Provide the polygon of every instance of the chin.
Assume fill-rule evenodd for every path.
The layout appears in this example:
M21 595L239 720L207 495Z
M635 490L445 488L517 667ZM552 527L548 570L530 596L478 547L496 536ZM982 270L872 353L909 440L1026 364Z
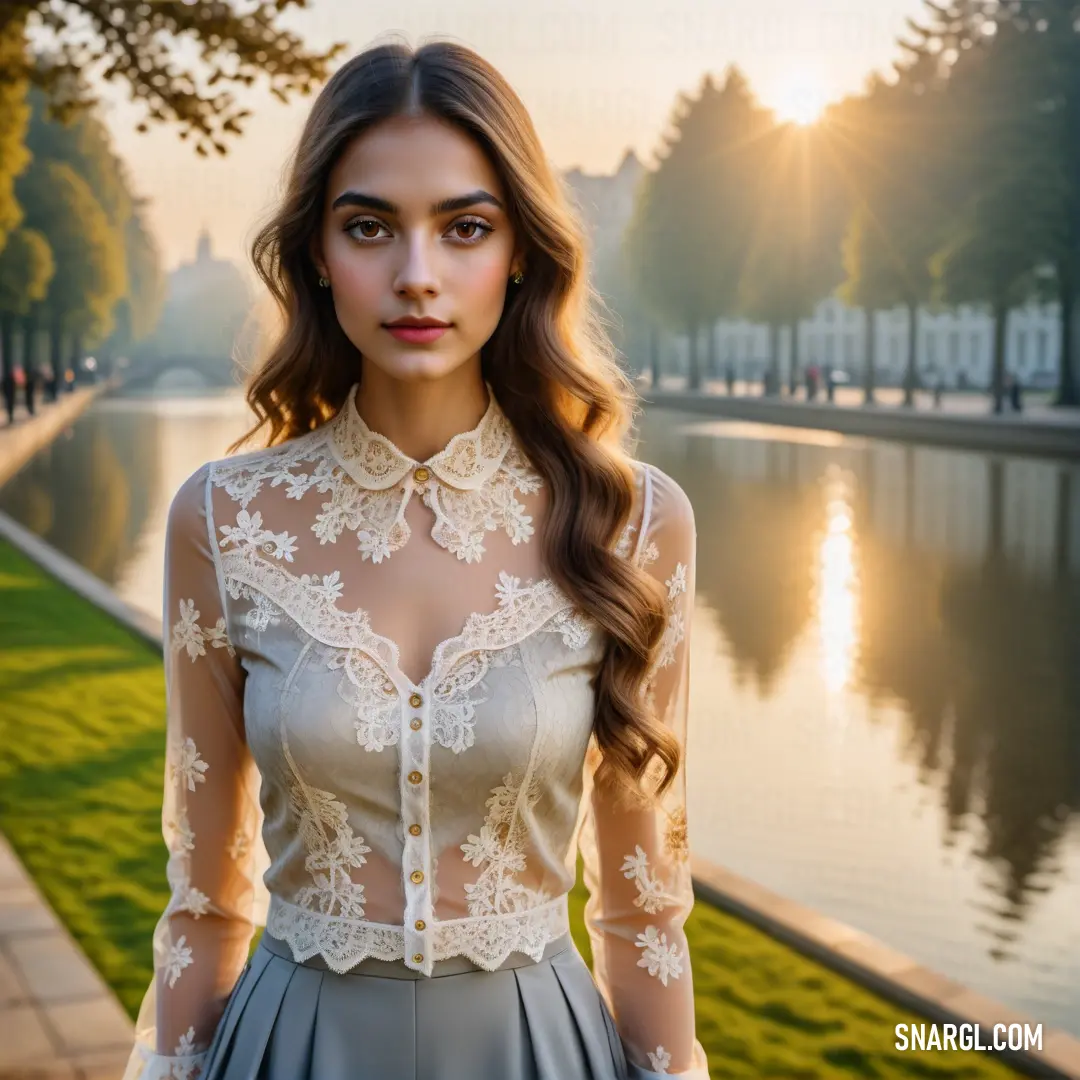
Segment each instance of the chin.
M393 356L376 358L369 354L364 354L365 359L389 377L405 382L431 381L448 376L465 364L468 359L450 357L428 348L419 348L411 349L406 347Z

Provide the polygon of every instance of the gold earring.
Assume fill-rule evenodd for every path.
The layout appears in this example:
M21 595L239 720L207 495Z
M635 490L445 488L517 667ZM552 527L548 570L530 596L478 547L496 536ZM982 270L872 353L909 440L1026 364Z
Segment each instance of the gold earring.
M323 276L319 276L318 283L320 287L329 287L330 283L329 279Z
M521 284L524 278L524 275L520 270L513 275L511 280L516 284Z

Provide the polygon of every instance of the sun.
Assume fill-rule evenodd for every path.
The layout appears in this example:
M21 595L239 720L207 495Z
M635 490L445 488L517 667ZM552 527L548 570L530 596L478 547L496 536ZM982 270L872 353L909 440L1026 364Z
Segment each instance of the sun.
M775 111L778 119L783 122L792 122L801 126L808 126L816 122L821 116L828 102L828 96L824 85L820 77L810 72L795 72L790 75L780 84L776 97Z

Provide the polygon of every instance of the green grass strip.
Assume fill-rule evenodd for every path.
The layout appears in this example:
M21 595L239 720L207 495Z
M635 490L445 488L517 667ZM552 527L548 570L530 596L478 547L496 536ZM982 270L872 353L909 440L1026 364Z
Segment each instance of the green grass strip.
M0 828L56 912L133 1017L151 976L151 935L169 896L164 871L166 852L160 835L160 805L164 756L164 684L160 656L152 647L46 574L10 545L0 539ZM700 1038L709 1055L714 1079L840 1080L844 1078L1000 1078L1021 1075L986 1055L960 1052L900 1053L892 1049L894 1024L919 1020L742 922L699 901L688 923ZM588 960L590 953L581 918L585 895L580 883L570 896L575 939Z

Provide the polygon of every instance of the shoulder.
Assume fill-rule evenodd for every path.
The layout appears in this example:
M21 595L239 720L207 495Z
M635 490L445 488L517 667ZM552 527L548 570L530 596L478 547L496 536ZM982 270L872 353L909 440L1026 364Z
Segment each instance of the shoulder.
M638 478L637 485L641 506L639 516L643 528L651 534L664 527L694 533L696 527L692 503L680 484L668 474L654 464L632 459L632 465Z
M244 503L258 490L264 480L270 480L300 461L311 457L317 445L326 440L322 428L274 446L210 460L202 464L185 478L174 494L168 514L170 531L180 531L197 525L205 530L206 515L214 510L215 489L224 489L227 498Z

